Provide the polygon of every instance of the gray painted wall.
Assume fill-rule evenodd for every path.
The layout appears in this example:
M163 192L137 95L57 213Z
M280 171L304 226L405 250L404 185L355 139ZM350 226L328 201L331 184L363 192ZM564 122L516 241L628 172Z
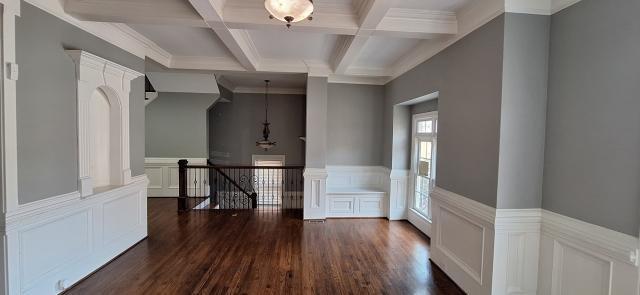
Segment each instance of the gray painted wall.
M307 82L306 127L306 168L325 168L327 161L327 113L328 79L325 77L308 77Z
M304 165L305 161L304 154L305 144L299 137L305 136L305 95L291 95L269 94L269 103L270 139L277 142L276 146L267 152L255 146L255 142L262 137L262 124L264 120L264 94L252 94L234 93L232 103L217 103L210 109L209 114L210 121L209 126L210 145L209 150L210 158L230 164L252 165L252 154L271 155L285 155L286 165ZM219 153L227 153L229 157L218 157Z
M383 122L382 118L384 102L384 86L344 84L328 84L327 121L327 165L349 165L382 166L382 136Z
M207 123L207 110L218 97L218 94L180 93L159 93L158 97L146 107L146 123L145 127L146 145L146 157L185 158L208 158Z
M609 1L585 0L552 16L551 23L549 87L543 195L543 208L555 212L636 236L640 222L640 111L640 19L638 15L640 0L619 0Z
M506 13L505 18L502 99L500 126L500 143L497 208L506 209L541 208L544 154L547 89L550 16Z
M21 15L16 22L17 62L20 66L20 77L17 83L17 109L18 149L18 175L19 203L23 204L70 192L77 191L78 174L76 81L74 63L64 50L69 49L82 49L144 73L144 60L128 53L23 1ZM130 124L131 166L133 175L144 174L144 135L142 131L144 127L144 79L140 78L133 81L130 106Z
M413 116L415 114L426 113L436 111L438 110L438 99L434 99L430 100L415 104L409 106L410 110L410 112Z
M438 91L440 92L438 104L439 122L438 186L491 206L496 207L501 96L502 90L502 65L504 22L504 16L499 16L449 47L432 58L399 77L386 85L385 106L385 121L384 165L393 169L409 169L409 158L392 160L393 124L393 106L400 103Z

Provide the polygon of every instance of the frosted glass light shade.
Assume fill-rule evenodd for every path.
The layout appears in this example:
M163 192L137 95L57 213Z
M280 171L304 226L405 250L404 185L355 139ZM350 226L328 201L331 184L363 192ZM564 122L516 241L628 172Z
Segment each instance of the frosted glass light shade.
M298 22L302 20L307 19L312 13L314 9L313 3L308 0L265 0L265 7L270 14L277 19L289 23Z

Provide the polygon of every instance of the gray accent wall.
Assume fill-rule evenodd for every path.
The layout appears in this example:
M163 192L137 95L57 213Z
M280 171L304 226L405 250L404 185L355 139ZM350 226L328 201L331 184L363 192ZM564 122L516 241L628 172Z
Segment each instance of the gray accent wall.
M384 102L384 87L371 85L339 84L328 84L327 121L327 165L347 165L382 166L382 136L383 122L382 118Z
M256 94L234 93L232 103L217 102L209 111L209 135L210 139L209 156L216 162L225 164L244 165L252 165L252 155L285 155L285 165L305 165L305 142L299 138L305 135L305 95L291 95L269 94L269 105L270 139L277 142L276 146L268 151L256 147L255 142L262 138L262 131L265 113L264 94Z
M214 102L220 94L180 93L159 93L158 97L146 107L146 123L145 127L146 145L146 157L171 158L208 158L207 110Z
M78 174L76 77L74 63L70 57L65 53L65 49L81 49L144 73L144 60L139 58L41 10L22 1L21 15L16 22L16 46L17 62L20 66L20 76L17 82L17 115L18 175L19 203L24 204L71 192L77 191ZM144 97L144 78L139 78L133 81L130 105L130 127L131 168L133 175L139 175L144 173Z
M415 104L409 106L410 110L410 112L412 115L424 113L433 112L438 110L438 99L433 99Z
M502 79L502 65L504 25L504 16L499 16L455 43L435 56L387 84L385 98L385 121L384 165L393 169L409 169L409 158L396 160L402 161L398 163L392 159L393 126L395 121L393 117L394 105L438 91L439 130L438 139L439 147L437 181L438 186L495 208L497 201L497 185Z
M631 235L638 236L640 221L640 73L640 0L614 0L610 1L584 0L552 16L551 21L549 86L543 194L542 208Z
M497 208L506 209L539 208L541 207L547 97L548 64L550 16L506 13L505 19L502 98L500 125L500 143Z
M306 168L318 168L322 169L326 167L327 161L327 133L328 77L308 77L307 82L306 127Z

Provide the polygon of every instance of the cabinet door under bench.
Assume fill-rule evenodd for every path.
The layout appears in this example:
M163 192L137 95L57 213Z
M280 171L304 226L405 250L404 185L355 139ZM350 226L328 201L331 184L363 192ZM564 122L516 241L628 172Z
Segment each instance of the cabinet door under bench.
M327 217L386 217L385 212L384 201L386 197L386 193L382 191L357 189L346 189L334 190L330 189L327 193Z

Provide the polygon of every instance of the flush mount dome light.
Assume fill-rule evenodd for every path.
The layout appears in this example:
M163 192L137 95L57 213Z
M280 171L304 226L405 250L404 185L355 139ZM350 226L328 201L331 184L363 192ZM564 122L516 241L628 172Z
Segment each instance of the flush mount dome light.
M305 19L312 20L312 15L314 10L313 1L311 0L265 0L265 8L270 14L270 18L275 18L287 23L286 26L290 28L292 23L301 21Z

